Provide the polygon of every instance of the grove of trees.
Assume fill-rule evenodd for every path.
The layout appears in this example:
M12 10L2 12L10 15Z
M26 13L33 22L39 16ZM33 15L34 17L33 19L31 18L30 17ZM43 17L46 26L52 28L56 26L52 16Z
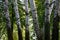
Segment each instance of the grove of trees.
M60 40L60 0L0 0L0 40Z

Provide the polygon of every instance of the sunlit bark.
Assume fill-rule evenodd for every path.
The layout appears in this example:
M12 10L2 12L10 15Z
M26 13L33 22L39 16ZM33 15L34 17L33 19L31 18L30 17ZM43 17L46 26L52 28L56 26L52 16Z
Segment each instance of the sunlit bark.
M19 0L14 0L13 4L14 2L14 9L16 20L16 22L18 30L18 40L23 40L22 35L22 30L21 32L22 29L21 28L20 17L18 9L18 6L17 1Z
M36 33L37 37L38 40L42 40L42 36L39 25L38 21L37 12L34 0L29 0L30 4L30 6L32 14L33 21L34 29Z

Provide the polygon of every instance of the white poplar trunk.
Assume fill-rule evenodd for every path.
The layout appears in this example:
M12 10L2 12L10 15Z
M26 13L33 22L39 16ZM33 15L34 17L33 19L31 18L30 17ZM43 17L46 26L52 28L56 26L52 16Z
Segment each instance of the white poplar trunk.
M23 30L21 28L20 17L18 9L18 6L17 1L19 0L14 0L14 13L15 11L16 22L18 30L18 40L24 40L22 38L22 34L21 30Z
M28 9L29 11L28 6L28 0L24 0L25 6L25 15L26 13L25 25L26 26L25 29L25 40L29 40L29 13Z
M45 32L44 35L44 40L50 40L50 12L51 14L49 3L50 5L50 0L48 0L44 1L46 2L45 7L46 5L45 12L45 21L44 32Z
M56 1L54 0L51 1L54 2L54 3L51 4L50 11L50 15L51 15L55 2Z
M8 8L9 10L8 5L8 0L5 0L3 1L4 5L4 13L6 21L6 26L7 30L8 40L13 40L11 27L11 23L9 15L9 11Z
M31 11L32 13L33 23L34 29L36 33L37 37L38 40L42 40L42 36L41 35L43 34L41 34L39 25L38 20L37 12L35 4L35 1L33 0L29 0L30 4Z
M52 36L52 40L59 40L59 18L58 14L59 4L59 0L56 0L54 5L55 7L54 13L53 24Z

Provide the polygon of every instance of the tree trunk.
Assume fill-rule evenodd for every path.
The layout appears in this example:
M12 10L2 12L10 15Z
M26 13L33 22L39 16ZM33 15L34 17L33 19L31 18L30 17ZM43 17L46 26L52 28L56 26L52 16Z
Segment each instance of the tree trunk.
M58 11L59 21L60 23L60 0L59 1L59 6Z
M59 30L58 32L59 29L58 25L59 27L59 19L58 12L59 4L59 0L56 0L55 5L54 16L53 23L53 27L52 36L52 40L59 40Z
M4 12L6 21L6 25L7 29L8 40L13 40L12 32L11 28L11 24L9 15L8 6L8 0L3 0L4 4Z
M52 0L52 2L49 4L50 5L50 15L51 15L55 3L55 0ZM50 4L51 4L51 5Z
M13 4L13 0L11 0L11 1L12 13L11 21L12 33L13 35L13 26L14 22L13 24L14 20L14 13Z
M14 9L16 20L18 31L18 40L23 40L22 36L21 25L19 15L18 7L17 0L14 0Z
M50 4L50 0L46 0L46 2L45 7L46 5L45 12L45 27L44 32L45 30L44 36L44 40L50 40L50 11L51 13L49 5Z
M37 12L34 0L29 0L31 9L33 21L34 29L36 33L37 37L38 40L42 40L42 35L40 31L40 28L38 22Z
M26 15L25 26L26 26L25 29L25 40L29 40L29 16L28 5L28 0L24 0L25 4L25 11Z

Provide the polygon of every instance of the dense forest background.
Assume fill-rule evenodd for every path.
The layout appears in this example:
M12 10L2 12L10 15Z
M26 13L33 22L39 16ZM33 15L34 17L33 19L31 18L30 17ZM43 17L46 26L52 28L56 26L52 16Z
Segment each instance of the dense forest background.
M60 40L60 0L0 0L0 40Z

